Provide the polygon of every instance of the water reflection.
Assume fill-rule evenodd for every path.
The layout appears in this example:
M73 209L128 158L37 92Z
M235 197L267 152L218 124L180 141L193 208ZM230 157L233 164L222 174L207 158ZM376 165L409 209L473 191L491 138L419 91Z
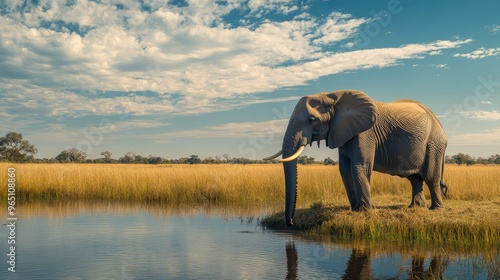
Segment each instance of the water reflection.
M359 279L372 279L371 258L370 251L368 250L352 249L350 257L347 263L346 269L342 279L348 280Z
M263 230L258 225L258 218L281 209L282 205L213 206L209 205L155 205L101 202L97 203L73 202L69 203L45 203L21 204L18 210L19 222L19 273L7 275L5 267L0 267L0 279L284 279L497 279L500 274L499 247L487 252L461 252L440 248L400 247L396 244L350 243L340 243L327 236L317 237L288 232L278 232ZM6 241L0 237L0 252L6 251ZM5 225L0 231L0 236L8 236ZM4 209L0 207L2 218L7 216Z
M286 262L286 280L310 278L321 278L325 276L329 279L454 279L500 279L500 257L499 248L494 248L490 251L483 254L469 254L446 252L442 248L434 250L427 248L406 248L381 250L380 244L344 244L332 243L324 238L318 239L305 236L294 235L292 240L287 241L285 246ZM309 256L300 256L299 251L304 255L304 251L297 248L296 242L305 242L316 245L310 247ZM317 277L309 277L313 268L318 274L322 269L325 274L315 275ZM342 264L343 259L339 255L349 255ZM343 267L342 271L336 269L335 265ZM449 264L453 264L451 269L449 271ZM331 263L333 258L335 264Z
M18 203L19 208L16 210L16 214L27 221L41 217L47 218L53 221L59 221L77 215L92 215L104 213L131 214L135 214L145 212L158 216L166 217L171 216L179 216L189 218L190 216L203 215L225 219L239 217L251 220L276 212L282 208L282 203L272 203L232 204L215 206L210 204L184 204L140 203L97 201L57 201L55 202L40 202ZM7 216L7 207L0 207L0 216Z
M370 249L365 249L355 248L351 250L350 256L347 262L345 271L341 278L344 280L368 280L373 279L372 270L372 266L371 253ZM431 258L429 266L427 270L424 269L424 264L426 260L423 255L416 255L412 257L411 268L408 274L410 279L443 279L443 273L445 272L448 261L439 255L436 255ZM287 260L287 269L286 280L293 280L298 279L298 254L294 241L288 241L285 248Z
M372 279L370 255L369 251L361 250L357 249L353 249L347 263L345 271L341 279L347 280L352 279ZM298 255L296 247L294 241L288 241L285 248L287 260L287 269L286 280L294 280L298 279Z
M295 242L293 241L288 241L286 245L285 252L286 250L287 268L287 272L286 277L285 279L289 280L293 280L297 279L298 256L297 250L295 246Z
M424 269L425 260L424 256L414 256L412 262L410 275L411 279L443 279L443 275L446 269L448 262L441 255L436 255L431 258L430 263L427 270Z

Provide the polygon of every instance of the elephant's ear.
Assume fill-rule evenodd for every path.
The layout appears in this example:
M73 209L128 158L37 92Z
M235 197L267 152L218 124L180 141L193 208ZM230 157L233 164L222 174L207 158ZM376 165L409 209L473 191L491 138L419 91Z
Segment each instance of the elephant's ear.
M343 145L352 138L360 133L369 129L374 125L378 116L378 110L376 105L370 97L361 91L346 90L325 94L332 100L333 108L333 116L329 125L328 145L332 149L339 147Z

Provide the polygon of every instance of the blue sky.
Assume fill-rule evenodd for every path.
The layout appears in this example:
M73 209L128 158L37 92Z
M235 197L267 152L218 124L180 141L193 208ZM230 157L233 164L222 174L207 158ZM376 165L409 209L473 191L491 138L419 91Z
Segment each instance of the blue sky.
M0 134L5 135L9 131L19 132L39 149L38 158L52 158L64 149L78 148L88 153L90 158L98 158L101 151L110 150L116 159L131 151L143 156L154 155L169 158L177 158L196 154L202 157L228 154L232 157L262 158L279 150L288 119L298 99L305 95L348 88L363 90L374 99L385 102L401 99L415 99L427 104L441 120L449 139L447 155L463 152L482 157L500 153L500 25L498 1L422 1L412 0L366 1L298 1L276 0L225 1L84 1L69 1L2 1L0 5L0 95L2 99ZM337 152L323 148L308 147L304 154L321 159L328 157L337 158Z

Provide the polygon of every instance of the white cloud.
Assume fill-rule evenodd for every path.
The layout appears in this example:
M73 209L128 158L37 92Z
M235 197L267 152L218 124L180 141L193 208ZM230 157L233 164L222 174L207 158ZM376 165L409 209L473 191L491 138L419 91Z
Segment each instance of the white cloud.
M167 126L171 124L163 121L147 120L148 121L142 120L118 121L114 121L110 119L105 119L100 123L96 125L91 126L86 129L91 130L99 130L104 132L102 133L111 132L122 131L126 130L150 128Z
M351 48L355 46L356 44L353 42L350 42L346 43L343 47L347 48Z
M469 43L471 40L465 40L461 41L440 41L428 44L414 44L406 45L396 48L389 48L361 50L343 53L337 53L313 61L291 66L280 70L285 72L282 77L287 77L288 81L295 78L294 83L299 84L305 83L306 81L326 75L340 73L346 71L360 69L365 69L377 67L386 67L394 65L403 59L419 58L431 51L449 48L455 48L463 44Z
M74 118L89 115L125 115L129 114L136 115L143 115L160 112L177 112L173 101L166 98L162 99L157 98L155 99L139 94L128 94L112 97L101 97L97 94L92 93L84 94L79 94L69 91L59 91L43 89L37 87L30 92L20 91L13 95L6 101L10 104L20 104L29 98L36 101L29 105L44 111L46 116L65 116Z
M490 101L480 101L480 104L490 105L493 103Z
M496 56L500 54L500 48L492 48L488 49L482 48L480 48L472 52L463 54L457 53L452 56L454 57L463 57L469 59L478 59L487 57L492 56Z
M278 11L284 14L288 14L288 13L299 9L295 4L296 1L288 0L251 0L248 2L248 6L253 13L259 12L259 16L263 15L262 14L274 11Z
M148 10L140 6L145 4L130 0L122 3L108 2L77 1L71 4L61 0L38 5L28 2L21 15L15 1L11 1L3 8L5 12L0 16L0 88L9 92L11 96L6 102L13 106L47 111L49 116L81 117L87 115L107 115L128 113L138 115L157 113L170 114L197 114L220 110L228 110L227 103L239 106L261 101L244 96L304 84L324 76L353 70L398 65L401 60L425 57L443 49L456 48L472 40L439 41L426 44L412 44L391 48L369 49L333 54L329 45L354 36L359 27L370 20L336 12L323 19L300 16L308 13L295 9L295 1L278 0L232 1L222 4L212 1L191 1L187 7L179 7L159 1L148 2ZM250 18L255 13L296 13L279 22L248 20L250 24L234 27L224 21L224 17L236 9Z
M187 138L237 138L260 137L272 137L270 136L282 137L286 129L288 123L288 119L277 119L268 121L256 122L228 123L218 126L208 126L201 129L184 130L152 135L143 135L138 137L153 139L159 142L173 142L177 139Z
M456 135L452 136L449 140L450 144L459 146L470 145L487 145L496 144L500 143L500 128L495 128L497 129L485 130L478 133L468 133Z
M446 64L432 64L431 66L435 68L437 68L448 69L448 65Z
M480 110L478 111L467 111L461 112L461 116L462 115L469 118L480 120L486 120L493 121L500 120L500 112L495 111L497 110L489 111ZM488 100L489 103L486 104L492 104Z
M344 14L337 12L333 12L327 19L326 21L319 29L321 36L313 41L313 43L318 44L329 44L340 41L344 40L353 36L358 30L361 25L366 24L369 20L362 18L358 19L354 18L349 14Z
M493 33L496 33L500 31L500 25L496 24L491 24L493 25L489 25L485 27L487 29Z

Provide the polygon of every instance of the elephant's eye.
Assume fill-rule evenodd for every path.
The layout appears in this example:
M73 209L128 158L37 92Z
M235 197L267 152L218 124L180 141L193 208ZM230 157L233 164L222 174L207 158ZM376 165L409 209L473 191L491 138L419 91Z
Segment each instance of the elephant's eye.
M313 116L310 116L308 122L310 124L312 124L316 122L317 120L317 118Z

